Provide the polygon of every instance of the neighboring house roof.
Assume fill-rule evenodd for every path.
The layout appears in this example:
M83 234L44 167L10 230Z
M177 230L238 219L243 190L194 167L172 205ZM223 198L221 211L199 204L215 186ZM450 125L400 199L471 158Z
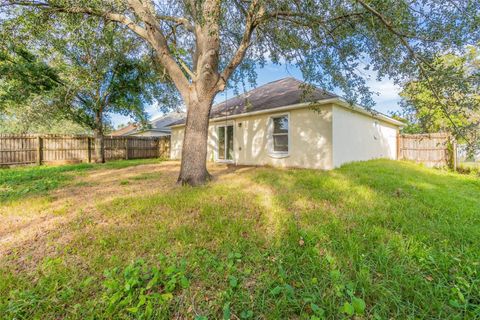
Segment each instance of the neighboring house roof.
M143 128L135 124L131 124L125 127L112 132L112 136L124 136L133 135L144 132L156 132L161 133L170 134L171 130L170 129L170 125L175 122L185 117L185 113L181 112L171 112L171 113L164 115L154 119L149 122L149 127Z
M110 134L113 136L121 136L128 135L131 133L135 132L137 128L137 125L133 124L129 124L129 125L114 131Z
M346 107L350 105L338 96L332 93L311 86L304 82L291 77L274 81L266 84L213 106L210 115L211 119L226 117L237 117L241 115L264 113L276 109L292 108L300 104L305 103L319 102L330 103L335 102ZM366 113L399 126L404 125L400 122L376 111L369 111L359 106L350 106L353 109L362 113ZM187 118L183 118L170 124L170 126L184 125Z
M172 125L172 123L176 122L181 119L185 118L185 113L183 112L172 112L170 113L165 115L157 118L149 122L150 126L150 128L145 130L146 131L157 131L166 132L170 133L170 125Z

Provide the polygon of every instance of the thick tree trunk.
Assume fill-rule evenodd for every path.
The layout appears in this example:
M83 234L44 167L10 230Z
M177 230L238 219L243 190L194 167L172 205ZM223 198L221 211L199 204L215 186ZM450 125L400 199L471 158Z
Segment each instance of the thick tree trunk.
M210 109L213 101L213 97L197 101L192 101L188 104L187 119L185 130L182 152L181 163L181 171L178 179L178 183L195 186L203 184L208 181L211 177L206 168L208 129Z
M95 120L95 130L94 134L95 142L95 161L99 163L105 163L105 155L104 142L103 127L102 114L97 112Z

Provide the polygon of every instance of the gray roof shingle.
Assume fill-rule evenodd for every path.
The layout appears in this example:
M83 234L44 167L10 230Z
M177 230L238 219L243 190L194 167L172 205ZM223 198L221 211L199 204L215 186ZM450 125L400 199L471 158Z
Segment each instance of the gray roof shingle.
M175 122L182 121L185 117L185 113L181 112L171 112L150 121L149 123L149 127L143 128L135 124L131 124L123 128L113 131L111 135L114 136L121 136L134 135L141 132L150 131L161 132L169 135L171 131L170 126Z
M249 112L272 109L304 102L311 102L338 97L338 96L320 89L310 86L303 82L292 77L288 77L275 81L266 84L239 95L213 106L211 111L210 118L217 118L221 117L241 114ZM185 118L170 124L176 125L185 123Z

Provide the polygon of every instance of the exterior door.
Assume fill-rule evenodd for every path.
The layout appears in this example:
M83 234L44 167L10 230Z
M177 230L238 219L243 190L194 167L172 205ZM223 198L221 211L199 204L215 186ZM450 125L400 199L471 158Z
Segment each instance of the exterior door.
M218 140L217 153L217 160L222 161L233 161L233 150L234 152L233 143L233 125L227 125L223 126L218 126L217 129Z

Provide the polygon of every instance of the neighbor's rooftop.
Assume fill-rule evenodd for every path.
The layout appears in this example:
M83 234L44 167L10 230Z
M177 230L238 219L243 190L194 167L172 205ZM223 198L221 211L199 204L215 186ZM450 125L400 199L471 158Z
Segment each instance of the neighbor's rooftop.
M170 127L173 123L185 118L185 113L181 112L172 112L167 114L166 114L149 121L149 126L143 128L137 124L130 124L127 126L119 129L112 132L111 136L125 136L132 135L143 132L148 131L159 132L167 134L170 134Z

